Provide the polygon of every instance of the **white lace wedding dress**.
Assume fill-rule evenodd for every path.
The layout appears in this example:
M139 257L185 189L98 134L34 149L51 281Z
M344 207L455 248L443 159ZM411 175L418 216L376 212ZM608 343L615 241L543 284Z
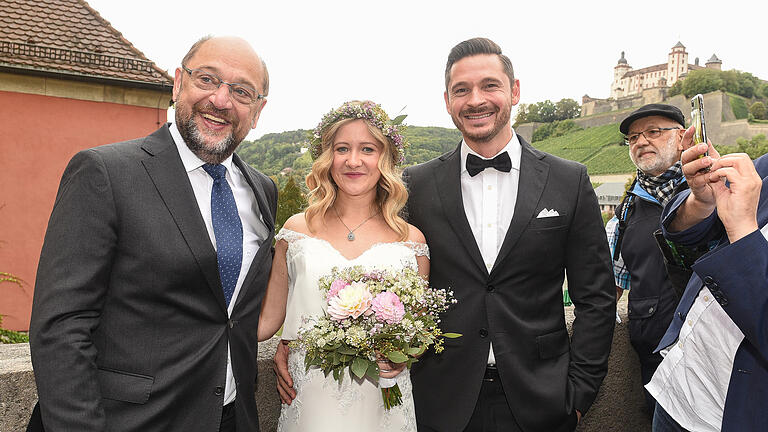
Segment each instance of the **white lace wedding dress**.
M416 425L410 378L407 369L396 377L402 395L402 404L387 411L384 407L380 390L371 380L353 380L347 372L341 384L315 367L305 371L303 350L292 349L289 358L289 368L297 395L291 405L282 404L278 432L331 432L416 431ZM409 242L377 243L353 259L347 259L327 241L282 228L275 238L289 243L286 255L289 283L286 317L281 338L289 340L295 339L303 317L322 315L324 311L323 296L317 286L318 278L330 273L333 267L341 268L359 265L369 268L383 269L387 268L398 269L405 267L417 268L416 256L429 256L426 244Z

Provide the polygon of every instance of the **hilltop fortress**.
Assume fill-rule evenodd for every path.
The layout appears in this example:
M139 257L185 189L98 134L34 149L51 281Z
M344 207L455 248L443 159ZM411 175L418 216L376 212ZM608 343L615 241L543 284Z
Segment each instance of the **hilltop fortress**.
M668 89L676 82L685 78L689 71L707 68L721 70L722 62L714 53L707 61L704 66L699 66L699 58L696 57L693 64L688 64L688 54L685 47L681 42L677 43L667 55L667 62L634 70L628 63L623 51L614 70L609 99L590 98L587 94L582 99L582 116L624 109L630 107L643 105L649 103L660 102L666 98Z
M688 64L688 54L684 45L678 42L667 55L667 62L634 70L629 64L623 51L614 70L614 76L610 89L611 96L606 99L593 98L587 95L583 96L580 117L573 120L579 127L586 128L621 122L637 107L650 103L664 103L676 106L681 109L686 118L686 124L690 124L691 102L683 95L668 97L668 91L674 83L685 78L690 71L704 69L721 70L722 62L714 53L702 67L696 57L693 64ZM734 145L738 137L750 138L760 133L768 135L768 124L751 123L745 118L737 118L732 107L731 96L721 91L715 91L704 95L705 115L709 139L715 144ZM514 130L530 142L533 132L543 123L525 123L517 126Z

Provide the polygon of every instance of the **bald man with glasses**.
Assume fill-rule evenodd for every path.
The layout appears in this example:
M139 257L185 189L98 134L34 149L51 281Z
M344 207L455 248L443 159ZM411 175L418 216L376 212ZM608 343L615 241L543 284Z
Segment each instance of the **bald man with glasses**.
M265 103L269 80L265 64L248 43L240 38L205 37L193 45L176 70L173 91L175 119L146 137L85 150L73 157L63 175L41 253L34 296L30 334L31 352L39 399L30 430L75 431L210 432L259 431L255 397L257 366L257 324L271 264L277 194L275 183L246 164L233 152L256 124Z

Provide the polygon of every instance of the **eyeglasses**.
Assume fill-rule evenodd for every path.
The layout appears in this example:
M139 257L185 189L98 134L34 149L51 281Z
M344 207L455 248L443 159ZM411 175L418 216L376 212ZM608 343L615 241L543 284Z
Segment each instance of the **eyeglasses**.
M190 76L195 87L201 90L211 92L216 91L223 84L229 85L229 93L234 100L239 103L245 105L250 105L261 99L266 98L251 87L243 84L225 82L219 77L216 74L199 69L190 69L183 65L181 66Z
M667 128L655 128L644 131L634 134L629 135L625 135L625 145L632 145L636 143L640 135L644 136L646 140L651 140L661 137L662 131L673 130L679 130L682 128L676 127L669 127Z

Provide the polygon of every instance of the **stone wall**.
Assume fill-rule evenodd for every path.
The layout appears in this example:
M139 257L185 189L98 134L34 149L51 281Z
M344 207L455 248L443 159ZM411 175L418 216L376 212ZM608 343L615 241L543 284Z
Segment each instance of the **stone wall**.
M649 414L644 412L644 402L640 380L638 360L629 343L626 314L626 301L619 302L619 312L623 322L616 326L610 358L608 374L592 407L583 418L577 432L598 431L602 432L623 431L643 432L651 430ZM23 432L37 398L28 344L0 345L0 432ZM274 339L259 344L259 382L256 396L259 411L261 431L266 432L275 431L279 414L279 404L275 384L275 377L272 371L272 358L278 341ZM566 317L569 324L573 322L573 308L569 306L566 310Z
M713 144L734 145L738 137L750 138L760 133L768 135L768 125L762 124L750 124L745 120L736 120L730 105L729 97L726 93L719 91L704 94L705 118L707 127L708 137ZM573 119L578 126L586 128L619 123L641 105L659 101L643 97L652 95L644 92L644 96L605 101L599 100L590 100L582 105L582 111L590 113L586 116ZM685 117L687 126L691 124L691 107L689 99L681 95L676 95L663 101L663 103L675 106L681 109ZM545 123L526 123L517 126L515 130L529 142L534 131ZM608 108L612 111L602 112Z

